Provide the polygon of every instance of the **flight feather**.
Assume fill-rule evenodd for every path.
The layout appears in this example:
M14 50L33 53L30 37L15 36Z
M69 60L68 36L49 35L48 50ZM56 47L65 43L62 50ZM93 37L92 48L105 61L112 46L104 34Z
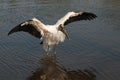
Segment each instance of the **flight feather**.
M86 12L68 12L66 15L59 20L58 21L56 24L58 25L63 24L61 25L66 25L73 22L83 20L91 20L97 17L94 13Z
M39 21L36 21L38 20L34 18L34 19L29 20L21 23L11 30L8 34L9 35L15 32L17 32L22 31L27 32L32 35L38 38L41 38L43 34L44 31L46 31L42 24L41 25Z

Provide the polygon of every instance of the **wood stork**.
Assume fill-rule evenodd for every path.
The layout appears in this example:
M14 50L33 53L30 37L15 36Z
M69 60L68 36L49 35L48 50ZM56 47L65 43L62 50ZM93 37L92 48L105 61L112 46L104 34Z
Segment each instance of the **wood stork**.
M41 21L36 18L34 18L30 20L23 22L18 25L9 32L8 35L13 34L11 33L22 31L27 32L34 36L38 38L40 38L41 42L41 45L43 42L43 47L46 52L49 53L52 49L53 51L53 46L57 45L59 43L64 41L66 37L67 38L69 39L68 33L67 32L64 26L70 23L75 21L86 20L91 20L97 17L94 13L86 12L75 12L71 11L73 12L69 12L63 17L56 22L56 24L52 25L46 25L41 22Z

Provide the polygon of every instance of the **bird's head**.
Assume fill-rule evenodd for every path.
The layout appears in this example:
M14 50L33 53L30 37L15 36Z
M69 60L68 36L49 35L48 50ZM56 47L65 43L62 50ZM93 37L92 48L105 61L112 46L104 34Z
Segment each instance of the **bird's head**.
M64 33L68 40L69 39L70 39L68 34L66 30L62 24L60 24L58 28L58 30Z

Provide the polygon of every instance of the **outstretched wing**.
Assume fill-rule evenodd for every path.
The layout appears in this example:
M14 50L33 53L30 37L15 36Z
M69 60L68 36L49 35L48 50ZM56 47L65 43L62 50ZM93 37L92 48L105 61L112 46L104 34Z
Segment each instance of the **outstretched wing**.
M22 23L18 25L9 32L8 35L13 34L11 33L22 31L27 32L34 36L38 38L41 38L44 31L46 31L43 25L42 26L42 22L41 24L40 21L35 18L34 19L23 22Z
M83 20L91 20L97 17L94 13L86 12L68 12L64 17L57 21L59 22L55 23L58 25L63 24L61 25L66 25L72 22Z

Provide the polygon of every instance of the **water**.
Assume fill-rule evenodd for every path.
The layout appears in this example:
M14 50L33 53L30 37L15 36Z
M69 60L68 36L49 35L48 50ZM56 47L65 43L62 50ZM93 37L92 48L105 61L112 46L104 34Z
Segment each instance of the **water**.
M98 17L94 20L90 21L87 21L75 22L68 25L66 27L69 33L71 40L67 40L63 43L60 44L57 49L57 55L59 64L64 65L65 68L69 68L73 70L78 70L78 69L82 70L86 69L91 71L92 70L94 74L95 76L96 74L96 80L120 80L119 73L120 75L120 35L119 37L120 31L120 16L119 18L120 11L119 0L65 0L29 0L29 2L24 0L19 0L21 1L15 0L4 0L0 1L0 55L0 80L25 80L30 76L32 75L32 71L36 71L41 65L39 62L40 59L43 58L43 53L44 53L41 45L39 45L40 41L32 36L23 32L14 34L10 36L7 36L7 34L10 30L11 29L20 23L24 21L32 18L35 17L41 20L43 23L48 24L54 24L57 20L63 16L69 11L75 11L79 10L82 11L86 11L95 13Z

